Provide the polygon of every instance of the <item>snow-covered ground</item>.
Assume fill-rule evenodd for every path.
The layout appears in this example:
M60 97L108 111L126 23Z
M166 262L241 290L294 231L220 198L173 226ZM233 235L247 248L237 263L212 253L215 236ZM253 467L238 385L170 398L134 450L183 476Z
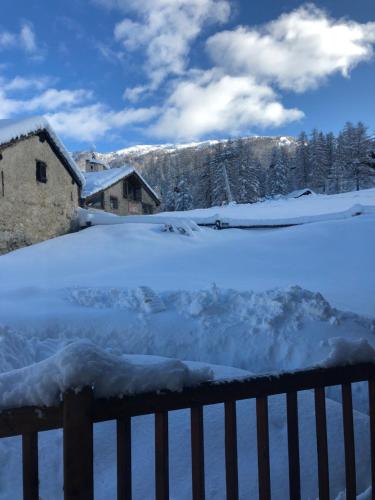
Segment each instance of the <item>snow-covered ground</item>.
M326 214L348 209L353 204L375 207L375 189L332 197L320 196L260 203L256 205L224 207L218 210L246 210L246 217L264 218L319 214L323 216L319 222L289 228L217 231L206 228L184 234L163 231L163 224L132 223L100 225L0 256L0 385L8 380L18 380L19 368L35 377L35 366L49 366L54 374L67 354L70 342L89 341L112 360L136 354L139 363L143 355L165 356L190 361L184 365L172 360L170 367L185 367L176 383L183 385L191 380L187 367L200 376L207 373L207 364L229 365L236 368L211 367L217 378L301 368L337 358L337 352L348 353L347 346L356 341L359 350L368 344L375 347L375 213L335 220L324 220ZM171 417L171 478L173 498L184 499L190 496L188 413L174 411ZM254 409L252 402L239 403L239 423L240 487L242 498L257 498ZM208 499L221 498L224 490L224 462L222 432L222 407L216 406L206 410ZM275 498L285 498L279 493L287 491L285 410L283 397L272 397L270 414L272 475ZM302 467L304 471L303 498L317 498L316 468L313 403L311 393L300 395ZM97 473L97 499L114 497L114 463L115 437L112 423L96 427ZM61 434L54 432L41 436L41 472L49 481L42 484L42 499L61 498ZM343 467L336 466L343 461L341 409L337 393L330 390L327 403L330 431L330 459L332 463L332 497L339 495L345 484ZM358 473L359 492L369 486L368 421L364 388L356 384L355 391L357 453L361 455ZM19 498L19 490L14 491L14 483L20 471L20 445L17 439L0 440L0 498ZM148 416L134 421L134 462L136 470L148 471L153 479L152 454L141 451L152 448L153 423ZM135 498L152 498L146 471L135 482ZM157 358L146 358L143 363L167 363ZM61 378L54 375L54 380L61 389Z
M375 188L356 192L351 192L334 195L322 195L314 194L298 198L282 197L252 204L233 204L205 209L198 209L181 212L165 212L157 216L189 218L198 223L206 224L213 223L218 220L234 225L245 225L252 226L294 224L302 224L310 222L317 222L323 220L338 220L362 213L375 213Z

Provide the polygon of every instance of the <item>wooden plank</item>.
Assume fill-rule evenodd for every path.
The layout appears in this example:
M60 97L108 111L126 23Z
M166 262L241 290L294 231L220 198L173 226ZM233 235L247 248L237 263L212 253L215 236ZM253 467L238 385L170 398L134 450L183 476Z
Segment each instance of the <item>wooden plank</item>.
M375 379L371 379L368 383L369 395L369 405L370 427L370 441L371 463L371 468L372 490L372 499L375 500Z
M199 406L191 408L191 446L192 468L192 494L193 500L205 500L205 480L204 457L204 437L203 414L203 406Z
M270 500L271 496L270 475L269 437L268 416L268 402L267 397L257 397L256 402L257 430L258 467L258 478L259 500Z
M227 401L224 403L225 413L225 452L226 474L226 484L227 500L238 500L238 469L237 446L237 433L236 410L236 401Z
M298 412L298 401L296 392L292 392L286 394L287 406L287 419L288 441L289 474L289 495L291 500L300 500L301 496L300 483L300 466L299 443Z
M346 486L346 496L347 500L356 500L356 475L355 454L354 431L352 397L352 393L351 384L342 384L342 391L343 415L344 438L345 458Z
M168 412L157 412L155 415L155 476L156 500L169 500L169 455L168 432Z
M2 410L0 413L0 438L9 437L30 433L46 431L61 428L62 426L62 406L46 408L42 407L31 406L29 407L25 407L7 410Z
M132 475L131 452L131 417L125 417L121 419L117 419L117 496L118 500L132 500Z
M328 449L326 415L325 390L323 386L315 389L315 405L316 427L317 448L318 468L319 500L329 500L329 474Z
M22 450L23 472L23 500L39 500L39 484L38 461L38 434L35 433L22 434Z
M93 438L92 409L93 393L91 388L84 388L81 392L77 393L73 391L69 391L64 394L63 409L63 452L64 474L64 500L93 500Z
M164 391L157 393L147 393L140 395L126 396L122 398L113 398L102 400L94 400L94 422L115 419L122 416L134 416L165 411L171 411L201 405L219 404L227 400L239 400L260 397L267 395L284 394L288 392L313 389L319 387L337 385L348 382L366 381L375 377L375 364L369 363L362 363L357 365L304 370L272 376L260 376L220 383L216 382L207 382L195 387L185 388L182 392Z

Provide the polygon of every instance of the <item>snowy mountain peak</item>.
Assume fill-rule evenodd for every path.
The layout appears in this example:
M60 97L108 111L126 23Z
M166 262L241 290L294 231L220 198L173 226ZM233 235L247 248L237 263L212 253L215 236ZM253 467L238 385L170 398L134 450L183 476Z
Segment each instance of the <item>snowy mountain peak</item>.
M189 143L175 144L169 143L165 144L143 145L137 145L118 150L107 154L116 155L139 155L139 156L151 153L160 150L164 152L172 152L183 149L204 147L209 146L216 144L221 141L217 140L209 140L207 141L193 142Z

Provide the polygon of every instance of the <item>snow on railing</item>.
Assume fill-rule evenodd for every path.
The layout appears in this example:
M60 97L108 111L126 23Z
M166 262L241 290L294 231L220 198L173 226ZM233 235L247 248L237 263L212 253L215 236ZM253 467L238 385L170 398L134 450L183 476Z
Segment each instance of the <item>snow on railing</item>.
M191 433L192 491L194 500L205 499L205 468L204 409L205 405L224 404L224 429L226 496L230 499L238 499L238 470L236 401L250 399L256 399L256 420L259 498L263 500L271 498L271 481L268 406L268 396L285 394L287 430L288 464L285 464L285 474L289 476L289 496L294 499L301 498L301 485L302 481L300 464L299 419L305 416L298 411L298 391L314 390L319 498L329 498L330 481L329 477L328 444L325 387L341 385L342 396L343 436L345 455L345 481L347 498L355 500L357 491L356 480L356 463L351 383L368 382L370 424L369 436L372 471L370 480L374 492L375 482L375 362L359 362L353 365L320 367L293 372L244 378L230 381L209 381L177 391L164 390L118 397L95 399L95 388L90 385L78 390L65 390L61 404L51 407L27 407L1 411L0 416L0 437L22 435L23 471L24 498L38 500L39 496L38 449L38 432L63 428L64 499L92 500L94 487L93 456L93 423L117 420L117 485L118 499L132 499L132 448L131 427L132 417L149 414L155 414L155 486L156 500L167 500L169 496L169 460L168 415L170 411L189 409L191 418Z

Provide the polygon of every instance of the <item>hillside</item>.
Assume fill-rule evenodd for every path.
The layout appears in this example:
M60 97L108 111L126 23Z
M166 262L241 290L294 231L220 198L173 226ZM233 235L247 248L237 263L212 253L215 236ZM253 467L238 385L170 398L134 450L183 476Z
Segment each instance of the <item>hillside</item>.
M96 158L116 168L125 164L133 166L139 170L149 183L162 197L164 209L185 209L211 206L216 200L213 184L217 175L221 176L221 167L215 168L212 162L216 154L217 162L220 162L219 156L225 155L229 170L235 170L239 169L240 158L236 158L239 146L242 150L241 155L258 162L263 178L270 164L275 147L285 146L286 150L292 155L296 149L297 143L294 138L281 136L273 137L257 137L243 137L238 141L224 140L215 140L183 144L142 145L131 147L108 153L95 152ZM77 163L83 166L84 162L92 153L88 152L76 152L74 156ZM251 192L245 195L251 198ZM256 201L250 198L246 201Z
M135 146L107 154L95 153L96 157L115 166L127 163L139 169L150 184L161 195L163 211L180 211L218 206L232 202L243 203L253 203L266 198L284 195L294 190L308 187L319 193L333 194L375 187L375 143L368 133L367 128L360 122L355 125L348 122L337 136L314 129L309 136L303 132L295 139L291 137L246 137L233 140L211 141L174 145L170 144ZM80 163L92 153L76 153L76 158Z

